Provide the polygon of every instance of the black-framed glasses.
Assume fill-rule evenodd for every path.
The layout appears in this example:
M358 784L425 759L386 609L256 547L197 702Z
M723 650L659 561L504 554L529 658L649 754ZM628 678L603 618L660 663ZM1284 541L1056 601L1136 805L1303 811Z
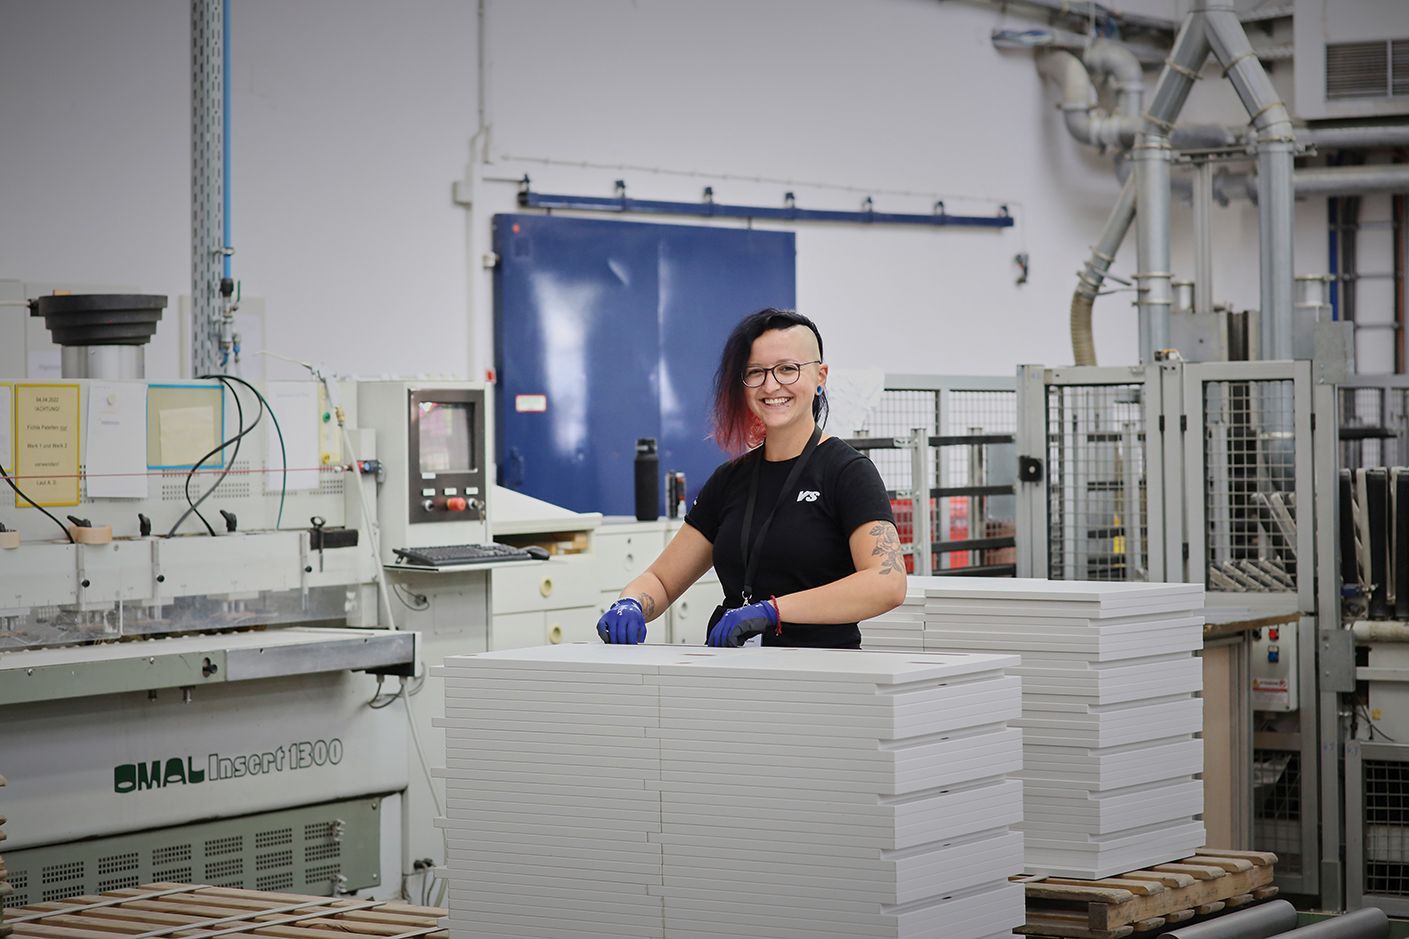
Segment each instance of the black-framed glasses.
M790 385L797 382L800 376L802 367L811 364L821 364L821 360L814 360L800 363L784 362L771 367L762 367L754 366L745 369L742 376L743 384L747 387L754 388L762 386L765 382L767 375L771 372L779 385Z

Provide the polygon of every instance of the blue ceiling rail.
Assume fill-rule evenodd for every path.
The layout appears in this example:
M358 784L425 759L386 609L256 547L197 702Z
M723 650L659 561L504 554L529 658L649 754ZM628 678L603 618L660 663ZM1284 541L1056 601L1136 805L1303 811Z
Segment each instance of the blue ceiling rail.
M734 205L714 202L712 187L705 187L703 200L696 203L628 198L624 181L616 181L616 197L603 197L540 193L532 191L529 178L525 175L520 184L518 204L526 208L729 218L945 227L1010 228L1015 222L1006 205L1000 206L996 216L951 215L947 213L943 201L936 202L932 214L915 214L874 211L872 198L866 197L861 211L820 210L797 208L793 192L786 193L784 207Z

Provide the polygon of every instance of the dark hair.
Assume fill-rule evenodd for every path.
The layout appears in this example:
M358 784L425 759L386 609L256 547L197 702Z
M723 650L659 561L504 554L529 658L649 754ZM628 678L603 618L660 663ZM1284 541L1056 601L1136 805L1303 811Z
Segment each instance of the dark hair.
M765 332L804 326L816 337L820 358L824 358L822 338L816 325L811 319L794 311L767 307L742 319L725 341L714 383L713 421L715 442L728 453L736 454L762 443L763 426L748 408L745 390L741 380L755 340ZM820 389L812 404L814 421L824 426L828 410L825 389Z

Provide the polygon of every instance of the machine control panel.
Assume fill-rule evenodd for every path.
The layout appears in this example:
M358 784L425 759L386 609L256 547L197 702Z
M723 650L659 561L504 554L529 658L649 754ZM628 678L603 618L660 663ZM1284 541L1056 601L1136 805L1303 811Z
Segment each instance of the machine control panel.
M1289 712L1298 710L1298 687L1297 624L1293 622L1260 628L1252 633L1250 670L1252 686L1252 705L1255 711Z
M412 489L409 500L411 524L479 520L484 518L483 494L485 483L485 399L482 391L462 388L415 388L408 392L408 432L407 436L408 480Z

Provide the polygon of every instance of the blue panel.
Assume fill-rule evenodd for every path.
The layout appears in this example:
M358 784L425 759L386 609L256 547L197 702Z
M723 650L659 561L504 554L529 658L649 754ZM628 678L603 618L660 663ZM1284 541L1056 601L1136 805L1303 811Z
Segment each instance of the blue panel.
M785 233L558 218L538 215L501 215L494 218L495 250L500 259L495 278L495 334L498 406L497 457L501 484L575 510L628 516L634 512L632 461L638 436L660 440L660 469L685 471L692 497L723 456L708 438L713 373L724 338L742 315L765 306L791 307L795 302L794 237ZM544 411L530 410L546 399Z

